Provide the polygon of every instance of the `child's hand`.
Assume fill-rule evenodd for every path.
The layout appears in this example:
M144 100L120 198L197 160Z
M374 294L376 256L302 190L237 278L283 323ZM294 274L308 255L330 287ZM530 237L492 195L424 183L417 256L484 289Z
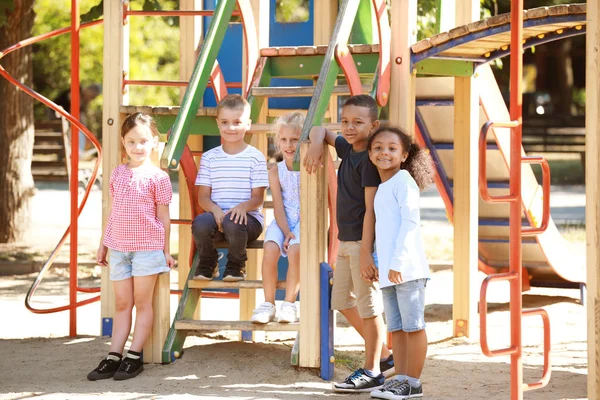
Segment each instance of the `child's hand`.
M247 211L245 205L241 203L226 212L225 215L230 214L229 218L235 223L240 224L246 225L247 223Z
M285 236L285 238L283 244L283 250L286 255L289 249L289 245L291 240L296 239L296 237L290 230Z
M309 174L317 171L317 168L322 166L323 154L323 144L316 143L312 143L310 145L303 163L306 170Z
M395 284L399 284L403 282L402 275L400 272L392 270L390 270L388 274L389 281Z
M365 280L369 282L373 282L378 281L379 277L378 274L378 270L375 265L373 257L371 253L367 252L361 251L360 256L360 276Z
M212 212L216 222L218 229L219 232L223 232L222 223L225 216L225 214L220 208L217 210Z
M108 263L106 259L107 253L107 247L101 244L98 249L97 251L96 258L97 264L101 266L108 266Z
M164 253L166 261L167 266L172 269L175 265L176 261L175 260L170 254L170 253L165 251Z

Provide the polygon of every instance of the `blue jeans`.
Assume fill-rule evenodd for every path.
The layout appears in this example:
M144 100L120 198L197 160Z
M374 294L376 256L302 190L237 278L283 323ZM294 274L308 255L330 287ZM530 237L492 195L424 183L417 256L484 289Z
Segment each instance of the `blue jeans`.
M425 290L427 279L418 279L411 281L405 282L381 289L382 294L387 326L387 331L392 332L398 331L413 332L423 330L426 326L424 317L425 301Z

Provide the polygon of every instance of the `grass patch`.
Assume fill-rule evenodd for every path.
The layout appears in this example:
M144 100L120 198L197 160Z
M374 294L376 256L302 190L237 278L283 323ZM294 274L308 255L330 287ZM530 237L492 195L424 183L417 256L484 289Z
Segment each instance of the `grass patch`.
M31 252L27 251L19 250L9 250L7 251L2 251L0 254L0 261L7 262L31 262L39 260L42 256L42 254L36 251Z
M364 361L364 357L362 356L362 352L354 351L356 352L348 351L344 351L334 350L335 365L347 368L352 371L356 370L363 367Z

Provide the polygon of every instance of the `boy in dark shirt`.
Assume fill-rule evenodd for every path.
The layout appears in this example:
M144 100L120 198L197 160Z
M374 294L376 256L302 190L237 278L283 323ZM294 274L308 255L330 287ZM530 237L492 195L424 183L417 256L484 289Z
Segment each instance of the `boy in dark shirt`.
M377 169L368 159L367 144L370 133L379 127L377 104L369 95L358 95L347 99L342 110L342 136L321 127L313 127L309 135L311 142L304 164L309 174L322 164L324 141L335 148L338 155L342 160L338 170L337 218L340 246L335 268L331 302L332 308L340 311L365 340L365 366L354 372L343 382L334 384L334 390L342 392L366 392L382 386L384 380L383 371L393 367L393 360L388 349L383 343L385 333L383 319L383 305L378 283L378 272L373 257L375 217L373 206L375 194L381 181Z

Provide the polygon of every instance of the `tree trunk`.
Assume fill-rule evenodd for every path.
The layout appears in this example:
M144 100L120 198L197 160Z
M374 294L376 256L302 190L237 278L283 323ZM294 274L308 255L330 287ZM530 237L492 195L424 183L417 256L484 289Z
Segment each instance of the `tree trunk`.
M35 191L31 170L34 136L33 99L19 90L5 79L0 77L0 243L12 243L24 240L31 223L31 199ZM15 7L13 11L7 13L8 19L7 24L0 28L0 51L30 36L34 18L33 0L14 0ZM7 71L21 83L31 87L32 77L32 58L31 47L26 47L4 57L0 62Z

